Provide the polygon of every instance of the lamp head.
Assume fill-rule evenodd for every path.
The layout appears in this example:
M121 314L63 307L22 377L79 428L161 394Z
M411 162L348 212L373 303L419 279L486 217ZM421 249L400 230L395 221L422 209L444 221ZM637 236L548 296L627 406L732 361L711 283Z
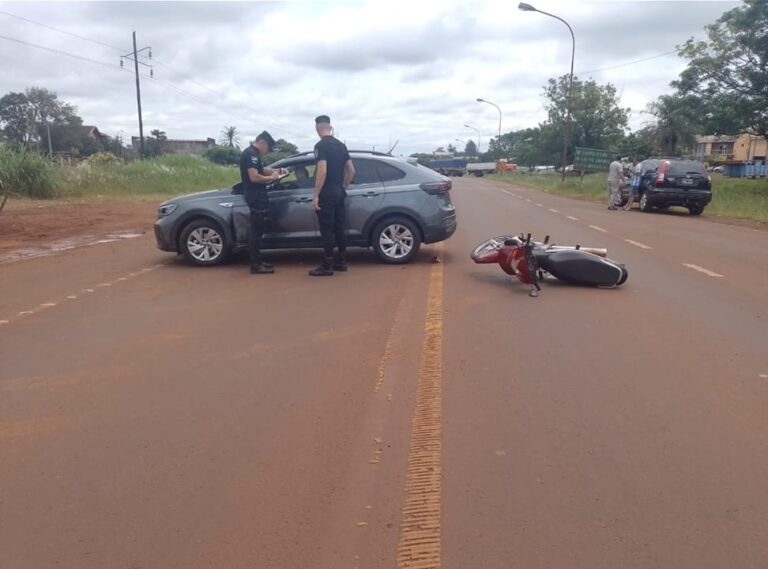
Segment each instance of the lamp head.
M536 8L531 5L526 3L520 2L518 6L519 9L523 11L537 11Z

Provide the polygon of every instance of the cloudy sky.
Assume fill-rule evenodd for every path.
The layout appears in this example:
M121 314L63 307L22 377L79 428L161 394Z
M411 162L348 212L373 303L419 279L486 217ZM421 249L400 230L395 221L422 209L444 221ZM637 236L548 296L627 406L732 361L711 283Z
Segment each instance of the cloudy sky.
M305 150L314 145L313 117L320 113L330 114L338 135L352 148L385 150L399 140L395 153L432 152L436 147L478 136L464 124L478 128L482 151L498 128L498 111L475 100L485 98L502 107L504 131L533 126L544 119L542 89L548 78L569 72L571 42L564 24L538 13L518 11L516 1L418 0L250 2L0 2L0 94L36 86L56 91L61 99L75 104L84 120L108 134L128 137L138 134L134 77L130 60L121 72L120 56L132 48L131 31L137 31L139 47L152 47L152 61L146 53L139 59L153 66L154 79L141 77L145 132L158 127L172 138L219 138L223 126L234 125L242 132L243 142L265 128ZM576 75L614 84L622 95L622 105L631 109L631 127L636 130L646 121L645 105L670 89L667 85L686 65L670 51L690 37L704 38L704 26L740 3L716 1L628 1L532 0L534 7L560 15L572 25L576 36Z

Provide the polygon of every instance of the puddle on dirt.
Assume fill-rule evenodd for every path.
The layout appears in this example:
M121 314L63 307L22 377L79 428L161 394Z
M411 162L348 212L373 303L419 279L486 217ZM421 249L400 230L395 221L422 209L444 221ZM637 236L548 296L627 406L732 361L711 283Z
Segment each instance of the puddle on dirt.
M116 232L105 235L93 235L74 237L61 240L37 247L33 247L18 249L0 255L0 264L29 259L55 255L62 252L78 248L114 242L129 239L141 237L145 233L133 232Z

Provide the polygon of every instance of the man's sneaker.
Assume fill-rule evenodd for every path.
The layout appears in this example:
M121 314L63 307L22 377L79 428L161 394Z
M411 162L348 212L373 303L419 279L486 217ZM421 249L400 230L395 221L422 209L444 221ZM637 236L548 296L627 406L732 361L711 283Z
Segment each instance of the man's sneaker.
M263 261L260 265L269 269L274 269L274 265L271 263L270 263Z
M270 266L266 266L268 265L263 263L257 266L253 266L249 269L251 274L270 274L274 273L274 267Z
M330 258L324 258L323 262L319 266L312 270L310 270L308 274L311 276L332 276L334 273L333 264L333 260Z
M343 272L347 272L348 268L345 254L339 254L335 259L333 263L332 267L334 271Z

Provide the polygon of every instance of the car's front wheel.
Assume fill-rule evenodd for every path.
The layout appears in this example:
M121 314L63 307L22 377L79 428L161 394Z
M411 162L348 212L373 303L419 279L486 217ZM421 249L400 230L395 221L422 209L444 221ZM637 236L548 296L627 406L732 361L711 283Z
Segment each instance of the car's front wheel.
M391 264L401 264L409 262L418 252L421 242L420 233L415 223L405 217L397 217L387 219L378 224L372 234L372 245L377 256L381 261Z
M648 197L647 192L643 192L640 198L639 205L639 209L643 212L649 212L652 210L652 206Z
M211 220L203 219L198 219L187 224L182 231L180 237L180 251L186 259L194 264L201 266L209 266L221 264L228 258L230 251L226 236L217 223Z
M702 214L704 210L704 206L700 205L696 205L692 206L689 206L688 209L691 215L693 216L697 216Z

